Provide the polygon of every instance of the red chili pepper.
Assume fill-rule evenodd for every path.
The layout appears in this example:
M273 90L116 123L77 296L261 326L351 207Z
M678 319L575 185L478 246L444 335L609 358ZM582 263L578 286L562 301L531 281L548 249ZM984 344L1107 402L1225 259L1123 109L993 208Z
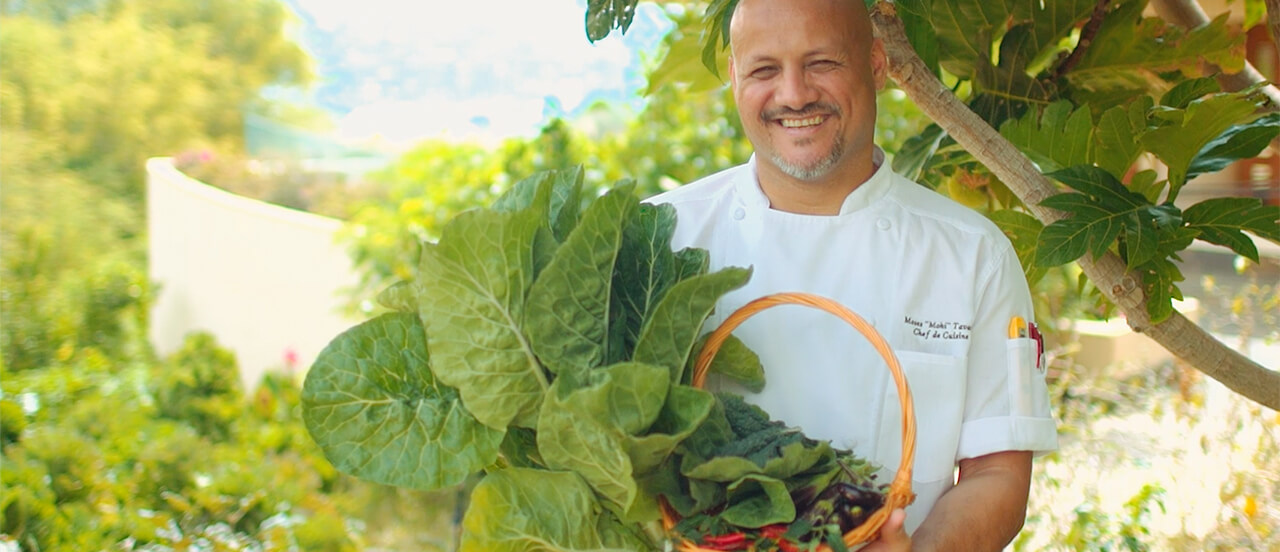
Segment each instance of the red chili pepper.
M746 537L745 533L739 532L720 535L713 535L707 536L702 539L702 544L708 548L725 551L744 550L748 548L750 544Z

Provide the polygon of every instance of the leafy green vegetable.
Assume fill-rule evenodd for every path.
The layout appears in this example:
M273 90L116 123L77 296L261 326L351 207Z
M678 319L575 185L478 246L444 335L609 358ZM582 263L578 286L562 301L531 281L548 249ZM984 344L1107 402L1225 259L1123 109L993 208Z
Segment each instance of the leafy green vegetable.
M433 358L432 370L440 380L458 389L466 407L481 422L498 430L512 424L531 427L549 380L533 351L522 325L526 296L534 278L532 244L540 226L547 223L532 209L508 213L483 210L464 212L444 226L439 243L424 245L420 274L415 283L419 304L419 313L426 326Z
M581 169L538 174L519 182L488 209L468 210L446 223L437 242L424 244L419 273L381 293L378 300L396 312L378 317L335 339L308 374L304 415L315 440L340 470L388 484L428 488L454 484L481 469L491 470L467 513L469 531L463 548L577 550L654 548L659 545L641 529L659 518L657 498L638 483L670 464L677 448L701 426L717 404L712 394L681 384L681 372L718 298L747 281L749 270L729 269L710 274L705 250L670 251L676 216L670 206L641 206L627 182L581 206ZM750 352L734 351L733 357L748 358ZM553 493L545 485L558 480Z
M536 551L555 552L616 550L620 552L648 549L649 545L637 536L624 531L608 512L600 508L589 486L574 472L511 468L490 473L479 483L471 494L470 505L463 519L463 532L460 548L462 552L517 552Z
M614 267L620 247L624 223L632 218L632 212L636 207L631 185L612 190L596 201L584 212L581 222L567 237L530 289L523 325L534 351L543 366L557 375L568 369L583 371L602 364L607 357L608 327L612 320L610 312Z
M428 368L427 350L422 326L415 314L398 313L381 315L339 335L319 355L306 380L303 391L303 421L327 458L340 470L373 482L419 489L431 489L456 484L496 459L503 432L483 426L463 407L455 390L437 382Z

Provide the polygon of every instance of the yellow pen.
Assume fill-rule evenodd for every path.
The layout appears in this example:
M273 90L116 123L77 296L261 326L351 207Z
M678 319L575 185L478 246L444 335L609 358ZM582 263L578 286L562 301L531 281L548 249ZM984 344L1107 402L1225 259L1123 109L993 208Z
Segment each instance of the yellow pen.
M1026 330L1027 326L1025 320L1019 316L1015 316L1009 321L1008 332L1010 339L1027 337Z

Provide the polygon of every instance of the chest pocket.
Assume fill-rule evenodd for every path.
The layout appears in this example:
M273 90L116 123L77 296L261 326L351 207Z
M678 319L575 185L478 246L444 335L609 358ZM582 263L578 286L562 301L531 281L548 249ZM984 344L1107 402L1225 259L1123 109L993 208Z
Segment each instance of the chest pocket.
M926 483L952 479L953 475L965 400L965 386L966 376L962 357L909 351L896 351L912 396L917 426L913 481ZM886 398L883 404L877 451L880 465L891 472L896 470L900 462L902 442L901 407L891 380L887 392L892 398Z

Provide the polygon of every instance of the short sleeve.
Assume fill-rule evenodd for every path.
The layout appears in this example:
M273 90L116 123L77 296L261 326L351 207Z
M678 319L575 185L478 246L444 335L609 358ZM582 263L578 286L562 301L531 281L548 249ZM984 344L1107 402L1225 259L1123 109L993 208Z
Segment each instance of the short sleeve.
M1057 426L1050 407L1043 363L1037 342L1028 331L1010 333L1010 323L1015 317L1033 322L1034 316L1030 294L1022 269L1008 241L1002 237L995 245L989 272L977 281L979 297L968 358L966 401L956 460L1011 450L1028 450L1039 454L1057 449Z

